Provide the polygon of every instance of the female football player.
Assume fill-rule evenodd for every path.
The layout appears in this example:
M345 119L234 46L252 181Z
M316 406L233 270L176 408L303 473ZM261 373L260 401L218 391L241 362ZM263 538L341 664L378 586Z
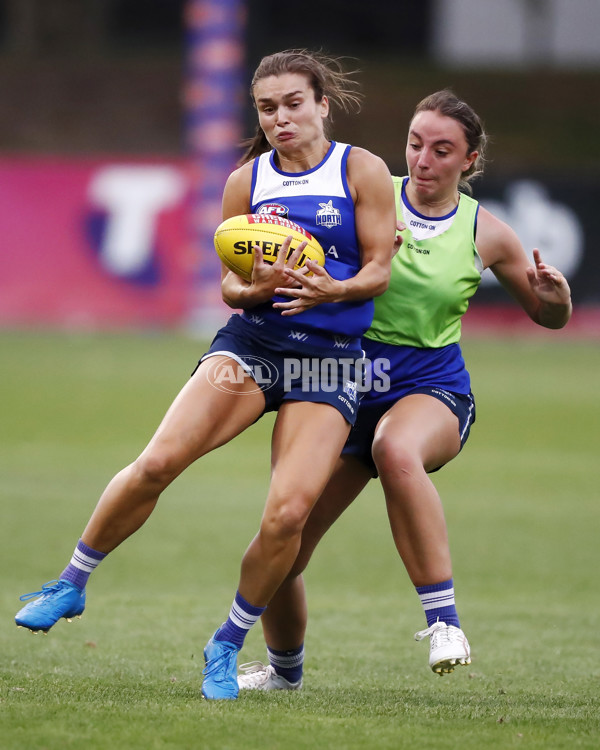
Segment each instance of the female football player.
M417 640L430 636L429 666L439 674L453 671L455 665L470 663L470 648L457 615L447 530L441 500L429 475L454 458L464 445L475 417L475 406L460 346L461 318L478 286L483 268L489 268L535 323L553 330L565 326L571 314L570 287L562 274L542 261L539 251L534 249L532 265L513 230L465 193L471 180L482 171L486 138L482 123L472 108L449 91L440 91L424 99L417 107L409 127L406 149L408 176L394 179L399 227L403 241L393 260L389 289L375 301L375 319L362 341L368 360L389 359L391 387L382 393L374 389L363 396L357 421L329 483L305 525L300 553L285 583L274 596L262 619L270 664L250 663L238 682L243 689L295 689L302 685L303 644L307 618L302 573L321 537L374 476L380 476L395 544L425 610L428 628L416 634Z
M259 530L243 556L238 587L229 615L205 647L206 666L202 692L207 699L235 699L238 693L237 656L247 634L289 572L298 553L303 525L327 482L357 415L357 385L347 366L325 368L329 381L305 389L301 371L289 384L283 378L267 389L255 378L251 362L265 358L281 376L290 362L338 361L342 357L362 361L361 337L371 323L374 297L387 289L395 230L394 192L391 177L383 161L369 152L330 140L330 106L350 107L358 102L354 82L335 59L302 50L290 50L264 57L253 76L251 91L260 126L239 168L230 175L223 194L223 218L254 212L275 212L289 217L316 237L326 252L326 268L314 268L312 276L291 272L303 245L286 259L290 241L285 241L274 264L266 264L257 250L251 282L223 268L222 296L230 307L240 309L218 333L188 383L182 389L142 454L113 478L102 495L64 572L48 585L16 615L16 623L35 631L48 631L60 617L70 618L84 611L86 579L99 562L146 521L164 489L196 459L232 439L269 410L278 410L272 438L272 477ZM223 365L247 373L221 389L217 375ZM292 284L295 290L291 299L281 294Z

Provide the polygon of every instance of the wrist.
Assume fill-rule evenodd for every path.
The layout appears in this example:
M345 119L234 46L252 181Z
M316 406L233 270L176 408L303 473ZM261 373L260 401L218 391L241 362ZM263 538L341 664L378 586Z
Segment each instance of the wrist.
M337 280L333 279L334 284L330 294L331 299L327 301L334 303L340 303L348 300L351 293L350 283L353 280Z
M273 296L273 292L270 288L268 289L262 288L254 284L251 284L244 288L240 296L240 306L244 309L248 309L264 303L270 300Z

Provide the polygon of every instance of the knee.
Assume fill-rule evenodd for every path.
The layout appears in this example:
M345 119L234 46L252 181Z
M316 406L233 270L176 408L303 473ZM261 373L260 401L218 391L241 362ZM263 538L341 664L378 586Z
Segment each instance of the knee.
M165 488L171 483L178 473L175 462L168 454L161 452L151 452L142 454L132 465L132 473L134 480L139 486L150 487L161 490Z
M280 540L285 543L300 537L308 515L309 509L308 505L301 497L295 496L279 500L266 510L261 523L261 533L272 540Z
M372 448L372 456L380 476L393 476L398 482L424 472L423 464L416 453L410 446L389 438L384 434L375 436Z

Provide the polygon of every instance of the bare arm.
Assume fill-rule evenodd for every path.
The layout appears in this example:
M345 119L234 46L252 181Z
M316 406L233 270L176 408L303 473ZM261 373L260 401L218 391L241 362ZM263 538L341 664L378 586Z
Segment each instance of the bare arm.
M476 245L485 267L489 266L502 285L517 301L533 321L542 326L553 329L563 328L570 318L572 311L570 288L564 276L556 268L543 263L539 250L533 250L534 262L532 266L515 232L506 224L481 206L479 212Z
M396 215L393 186L389 171L383 161L369 152L359 148L352 148L348 160L348 180L355 202L355 221L362 262L359 272L347 280L334 280L325 270L312 262L307 262L307 271L285 271L296 282L297 286L275 289L275 293L293 297L291 301L274 305L282 310L282 315L292 315L324 302L352 301L370 298L382 294L389 284L390 266L395 237Z

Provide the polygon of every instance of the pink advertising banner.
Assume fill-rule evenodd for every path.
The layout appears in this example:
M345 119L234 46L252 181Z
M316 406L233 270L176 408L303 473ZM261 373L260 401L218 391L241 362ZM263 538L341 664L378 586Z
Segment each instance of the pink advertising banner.
M162 327L180 324L187 314L194 297L194 279L198 266L198 258L188 230L189 170L184 161L154 160L103 160L48 158L0 158L0 325L43 325L82 328L107 327Z

